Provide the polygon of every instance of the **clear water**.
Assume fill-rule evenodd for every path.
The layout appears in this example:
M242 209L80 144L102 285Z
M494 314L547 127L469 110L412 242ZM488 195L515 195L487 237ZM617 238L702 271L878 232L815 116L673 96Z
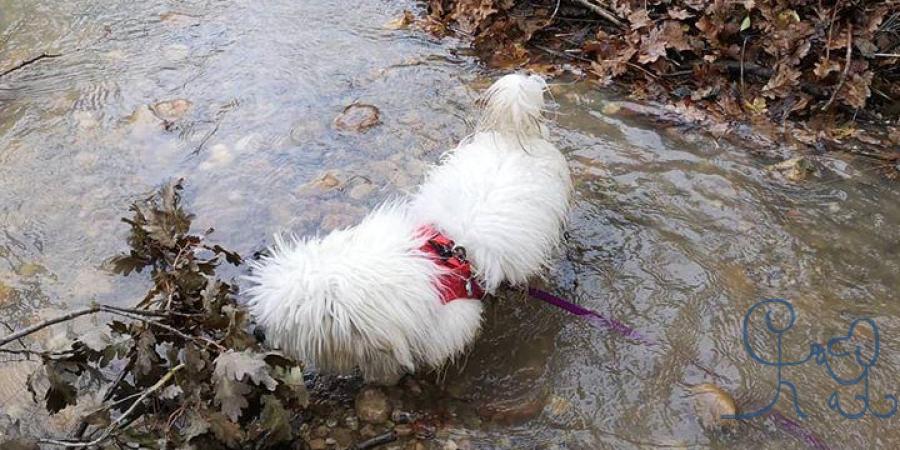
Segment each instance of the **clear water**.
M187 179L187 202L199 216L198 229L215 226L218 241L247 255L262 247L273 232L316 233L355 222L380 201L414 187L427 167L470 130L475 97L493 75L457 53L459 42L435 40L414 31L390 31L383 27L413 3L376 1L70 1L0 0L0 71L43 52L63 55L37 62L0 79L0 318L12 327L95 300L131 305L146 286L140 278L119 279L102 270L102 261L123 248L126 228L119 220L130 203L174 176ZM480 415L494 420L463 420L451 430L477 447L548 448L738 447L807 448L806 444L763 419L727 435L703 431L695 416L688 386L712 381L733 392L746 410L769 402L775 386L773 369L753 364L741 348L741 316L762 297L786 297L795 305L799 321L784 345L793 357L806 351L808 343L843 334L853 317L872 316L881 328L881 358L872 375L872 397L896 392L900 363L900 189L875 177L864 162L830 156L824 159L835 171L794 184L766 169L773 162L752 149L719 144L705 136L604 112L608 98L584 83L552 87L558 105L553 134L571 163L578 188L566 256L561 257L544 287L631 325L660 343L652 348L597 329L548 306L510 294L490 305L485 331L464 364L447 371L445 385L464 417ZM802 408L810 415L802 425L834 449L900 445L895 419L847 421L828 409L826 400L838 385L813 364L785 370L799 388ZM0 362L0 403L5 413L30 417L23 386L25 363ZM338 132L332 125L333 118L354 100L378 106L383 123L362 134ZM191 108L166 130L147 105L173 99L188 99ZM531 413L493 415L483 412L500 404L524 405ZM327 173L341 182L336 189L315 181ZM795 415L784 398L777 406L788 418Z

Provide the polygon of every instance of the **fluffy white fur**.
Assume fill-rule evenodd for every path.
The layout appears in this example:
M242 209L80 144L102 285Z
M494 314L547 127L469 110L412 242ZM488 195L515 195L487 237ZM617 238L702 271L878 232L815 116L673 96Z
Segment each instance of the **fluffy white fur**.
M568 166L560 152L547 139L542 120L545 84L541 77L507 74L486 91L484 113L477 132L449 154L430 173L416 194L384 205L370 213L358 226L334 232L321 239L294 239L287 243L277 237L270 255L253 265L252 286L248 291L250 310L265 330L270 344L322 371L347 372L359 366L366 381L390 383L419 367L438 367L462 352L475 338L481 325L482 301L461 298L442 305L436 283L443 270L420 250L426 239L419 230L430 224L465 248L483 286L490 293L505 281L518 285L543 269L559 242L569 202L571 184Z

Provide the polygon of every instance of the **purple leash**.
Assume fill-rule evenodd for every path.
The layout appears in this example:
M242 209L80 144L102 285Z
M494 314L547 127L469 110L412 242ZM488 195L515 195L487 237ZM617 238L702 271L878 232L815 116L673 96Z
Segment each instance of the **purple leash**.
M655 342L649 339L636 330L621 322L612 318L608 318L596 312L573 303L547 292L530 286L527 291L528 295L536 299L543 301L572 314L583 318L594 327L601 329L610 330L622 336L642 343L646 345L655 345Z

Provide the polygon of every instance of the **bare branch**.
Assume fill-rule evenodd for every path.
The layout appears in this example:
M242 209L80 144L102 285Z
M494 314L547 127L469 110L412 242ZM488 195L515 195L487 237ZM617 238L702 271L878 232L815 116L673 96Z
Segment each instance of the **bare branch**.
M21 62L10 68L0 73L0 77L6 76L6 75L38 61L42 59L49 58L54 58L62 56L61 54L49 54L45 52L37 56Z
M614 13L607 9L601 6L596 4L589 0L571 0L588 9L604 18L617 26L622 28L626 28L626 26Z
M0 339L0 348L10 342L31 334L49 326L52 325L70 320L84 315L98 313L103 309L101 305L93 305L95 306L74 311L64 315L55 318L49 319L24 329Z
M81 441L68 441L49 439L40 439L38 442L42 444L56 445L65 447L76 448L92 447L101 443L110 437L113 431L115 431L129 415L133 413L137 408L149 395L163 387L175 374L175 373L183 368L186 364L182 363L168 371L162 378L149 388L143 392L137 400L121 415L109 426L105 430L100 436L92 441L87 442Z
M852 60L852 25L848 24L847 31L846 58L844 67L839 80L831 96L824 106L822 106L821 110L825 110L832 104L845 82Z

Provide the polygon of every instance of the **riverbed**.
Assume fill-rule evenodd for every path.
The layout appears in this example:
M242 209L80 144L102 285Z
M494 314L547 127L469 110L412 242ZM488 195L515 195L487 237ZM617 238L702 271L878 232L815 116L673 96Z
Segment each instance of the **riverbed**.
M0 77L0 316L12 328L95 301L134 305L148 285L141 276L115 277L104 267L107 258L125 249L127 207L172 178L185 178L186 204L197 216L196 229L216 228L213 239L248 256L265 247L274 233L315 234L351 225L380 202L413 189L430 166L473 129L478 93L499 75L466 55L464 41L434 38L414 29L392 29L385 25L417 5L406 1L151 1L75 0L68 2L0 0L0 72L41 55L48 55ZM777 388L774 369L754 362L742 347L742 318L761 299L777 297L790 300L798 317L783 346L793 360L809 352L809 344L845 335L852 319L871 317L880 328L880 356L869 377L873 411L890 407L882 396L900 391L900 190L865 162L840 154L816 155L817 171L797 180L770 166L793 155L790 149L766 150L719 141L703 132L662 124L630 114L617 97L586 82L553 81L552 138L570 160L576 191L566 245L541 287L634 327L657 343L650 346L592 326L547 305L508 292L490 302L483 332L465 361L432 378L441 395L419 409L445 409L450 397L459 418L443 435L476 448L811 448L809 444L763 416L727 432L705 430L698 422L690 387L711 382L734 394L742 410L753 411L767 404ZM840 391L848 409L857 409L853 388L841 387L821 367L813 363L785 369L806 417L801 426L832 448L888 448L900 444L895 418L847 420L827 406L833 391ZM36 418L24 391L25 363L0 362L0 404L5 414ZM381 123L361 133L335 128L333 119L353 102L376 106ZM535 405L531 411L495 414L497 404ZM775 408L786 417L797 418L789 396L785 393ZM763 348L775 341L754 337Z

